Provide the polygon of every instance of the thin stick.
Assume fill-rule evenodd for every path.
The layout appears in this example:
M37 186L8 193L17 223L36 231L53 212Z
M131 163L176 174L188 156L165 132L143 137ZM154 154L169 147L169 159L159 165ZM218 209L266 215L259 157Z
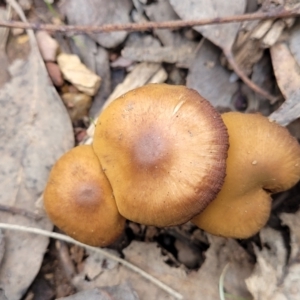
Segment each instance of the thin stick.
M64 25L50 24L28 23L16 21L0 21L0 27L17 28L52 31L80 33L96 33L122 31L143 31L155 29L170 29L188 27L217 24L238 22L267 19L288 18L300 15L300 9L298 5L289 11L283 7L279 7L270 11L264 12L259 12L247 14L227 16L224 17L208 18L200 20L179 20L160 22L133 23L119 24L109 24L97 26L93 25Z
M226 57L231 66L234 71L242 80L245 84L255 92L259 94L270 101L271 104L273 104L278 100L277 98L266 91L264 90L248 78L245 73L241 70L235 60L231 51L232 50L223 49L224 54Z
M0 229L6 229L11 230L31 233L40 235L52 238L74 244L85 248L89 250L93 251L102 255L121 264L131 270L137 273L157 286L172 296L177 299L183 299L183 296L171 288L154 277L141 269L125 260L111 254L102 249L90 246L77 241L65 235L36 228L10 224L0 223Z

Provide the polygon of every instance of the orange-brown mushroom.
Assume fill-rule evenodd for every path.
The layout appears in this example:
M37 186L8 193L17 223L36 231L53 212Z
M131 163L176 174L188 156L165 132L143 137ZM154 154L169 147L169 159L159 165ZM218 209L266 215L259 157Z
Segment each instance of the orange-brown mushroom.
M121 234L125 225L125 220L119 213L116 206L111 187L91 146L84 145L72 149L60 158L51 170L49 178L44 194L44 206L49 217L56 226L75 239L81 242L94 246L99 246L104 247L114 242Z
M269 217L271 208L271 193L275 193L289 189L299 181L300 177L300 147L296 139L291 136L287 129L271 121L266 117L256 114L245 114L232 112L223 114L222 117L229 133L229 149L228 153L225 183L215 200L210 203L206 209L192 220L192 222L209 233L225 237L242 238L247 238L258 232L266 223Z
M133 221L147 225L166 226L182 224L204 209L211 200L215 198L221 187L225 176L225 163L227 155L228 143L227 131L219 114L208 101L203 98L195 91L182 86L172 86L164 84L152 84L131 91L122 96L109 105L99 117L94 137L93 146L105 173L112 186L118 209L123 216Z

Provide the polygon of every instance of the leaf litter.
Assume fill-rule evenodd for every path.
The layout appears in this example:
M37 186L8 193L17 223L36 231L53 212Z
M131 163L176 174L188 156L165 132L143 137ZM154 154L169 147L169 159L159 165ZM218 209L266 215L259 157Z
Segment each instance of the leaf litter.
M0 113L2 122L0 127L1 135L0 147L1 151L1 177L0 182L2 192L0 198L1 204L11 205L31 211L37 211L36 202L42 194L51 167L61 154L73 146L72 128L67 114L55 89L50 85L46 70L43 64L38 51L34 36L30 32L31 52L26 60L16 60L9 68L10 80L1 87L0 94L1 109ZM20 299L36 275L39 269L49 242L47 238L20 233L6 232L5 237L5 253L1 263L0 276L0 286L8 299ZM40 209L40 214L44 217L38 221L18 215L11 215L1 211L1 221L9 223L31 226L51 230L52 225Z
M280 217L284 224L288 226L290 231L290 244L291 250L288 249L285 244L282 236L279 232L268 228L263 229L260 234L263 243L263 247L261 250L256 247L257 264L252 275L245 281L247 285L254 298L254 299L263 300L279 299L284 300L295 300L299 298L300 288L300 265L299 261L300 253L300 217L299 211L294 214L283 213Z
M80 142L91 143L95 122L88 119L90 102L83 105L73 99L96 93L92 115L95 119L99 112L118 96L129 90L151 82L165 82L173 84L179 81L182 73L187 86L194 88L210 100L219 111L261 112L282 125L287 125L299 118L299 25L293 17L289 19L253 21L170 30L156 30L137 34L123 32L86 35L82 34L66 35L51 34L48 38L56 40L59 46L57 50L49 48L51 56L44 57L50 77L57 87L58 95L50 81L33 37L29 31L31 49L28 56L9 64L4 47L0 48L1 64L9 66L1 75L0 95L2 123L1 130L2 137L0 146L2 151L1 169L3 178L0 182L5 194L0 194L1 204L35 212L42 218L38 221L17 213L0 212L3 222L51 230L52 226L45 216L39 201L50 169L58 157L74 144L70 118L62 102L63 98L71 115L70 105L82 113L72 117L74 131L82 134ZM267 227L257 236L245 241L238 241L210 236L188 225L180 226L175 233L170 229L163 230L147 228L137 224L129 224L125 236L109 250L131 262L182 294L185 299L219 299L219 284L224 279L222 295L227 299L298 299L300 294L299 287L299 212L292 213L280 215L280 221L275 222L273 213ZM67 18L63 21L72 24L90 24L125 23L131 21L164 21L181 18L186 19L212 18L263 10L267 11L279 7L290 8L296 6L298 1L250 1L243 0L228 2L213 0L209 2L189 0L182 2L176 0L104 2L63 0L58 2L59 11ZM105 299L115 293L121 293L120 299L173 299L170 295L120 264L88 250L76 260L72 255L73 247L68 247L54 250L54 256L62 255L62 251L72 258L60 262L63 271L68 268L66 261L73 265L76 275L60 287L69 286L78 294L65 299L80 299L96 297ZM35 295L30 285L34 281L38 286L42 281L33 280L37 273L54 289L53 270L47 268L47 254L43 260L48 243L47 238L21 233L6 232L0 240L0 257L2 264L0 271L0 286L6 299L19 299L26 293L27 300ZM58 53L76 54L84 66L102 79L99 90L79 92L72 82L71 77L58 79L58 73L63 71L56 62ZM25 3L26 12L34 8L38 1ZM287 191L282 213L292 195ZM62 292L58 292L61 284L57 283L55 295L68 296ZM41 0L38 7L49 8ZM257 93L255 85L267 93ZM299 123L294 123L294 130L299 131ZM251 82L245 81L244 75L248 76ZM270 54L264 49L270 49Z

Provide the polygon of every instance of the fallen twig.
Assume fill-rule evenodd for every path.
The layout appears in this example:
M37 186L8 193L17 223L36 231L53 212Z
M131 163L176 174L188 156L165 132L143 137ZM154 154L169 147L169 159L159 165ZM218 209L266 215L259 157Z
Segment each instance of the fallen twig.
M231 50L224 49L223 52L235 73L236 73L245 84L255 92L259 94L270 101L271 104L274 104L278 99L274 96L270 94L266 91L264 90L247 77L245 73L241 70L235 60L231 51Z
M0 27L17 28L52 31L79 33L96 33L122 31L143 31L155 29L170 29L188 27L216 24L239 22L254 20L284 18L288 18L300 15L300 8L298 5L292 9L288 10L283 7L279 7L270 11L247 14L228 16L224 17L210 18L199 20L178 20L162 22L131 23L121 24L109 24L97 26L93 25L62 25L52 24L30 23L15 21L0 21Z

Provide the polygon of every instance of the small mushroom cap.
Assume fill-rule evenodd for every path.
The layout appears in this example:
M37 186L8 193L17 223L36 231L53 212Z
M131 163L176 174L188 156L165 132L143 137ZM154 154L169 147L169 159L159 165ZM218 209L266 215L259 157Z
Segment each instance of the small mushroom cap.
M174 86L163 84L152 84L131 91L117 99L105 109L98 120L93 143L94 149L112 186L118 209L123 216L131 220L142 224L158 226L168 226L182 224L204 209L211 200L215 198L223 183L225 172L228 143L227 131L220 116L208 101L203 98L195 91L182 86Z
M51 170L49 178L44 194L44 206L49 217L56 226L75 239L86 244L104 247L114 242L121 234L125 225L125 220L119 213L116 206L111 187L106 177L101 168L99 161L94 152L92 146L84 145L72 149L60 158Z
M286 190L290 188L298 182L300 178L300 147L296 139L290 135L287 129L277 124L270 121L266 117L256 114L246 114L232 112L221 115L229 132L229 147L225 182L220 192L215 200L211 202L207 208L200 214L193 219L192 222L209 233L225 237L242 238L247 238L257 233L266 223L269 217L271 208L271 198L270 194Z

